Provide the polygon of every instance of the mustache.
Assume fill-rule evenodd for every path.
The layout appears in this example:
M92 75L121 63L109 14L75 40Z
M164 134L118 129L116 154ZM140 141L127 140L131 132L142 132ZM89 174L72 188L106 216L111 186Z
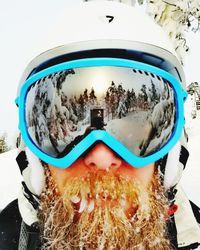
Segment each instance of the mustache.
M89 212L93 211L93 209L99 206L103 206L107 204L111 207L118 206L125 207L127 202L131 200L134 201L134 206L137 206L139 202L138 197L138 193L141 192L141 186L138 182L130 180L119 175L115 173L110 173L102 171L96 172L89 172L86 176L82 177L75 178L68 180L66 184L64 193L62 197L64 202L71 202L79 207L78 213L81 213L86 210Z

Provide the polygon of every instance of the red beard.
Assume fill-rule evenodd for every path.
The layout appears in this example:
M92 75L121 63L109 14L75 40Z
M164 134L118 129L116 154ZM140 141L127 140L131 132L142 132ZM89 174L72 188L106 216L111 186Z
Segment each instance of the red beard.
M56 190L56 186L51 178L47 178L46 187L41 196L41 204L39 212L39 216L43 241L43 249L108 249L106 250L115 249L161 249L165 250L169 249L173 249L166 235L166 228L165 217L167 213L168 206L168 202L164 194L164 190L156 173L155 174L152 181L147 190L138 183L113 174L89 173L87 177L81 178L73 178L67 181L64 195L61 196Z

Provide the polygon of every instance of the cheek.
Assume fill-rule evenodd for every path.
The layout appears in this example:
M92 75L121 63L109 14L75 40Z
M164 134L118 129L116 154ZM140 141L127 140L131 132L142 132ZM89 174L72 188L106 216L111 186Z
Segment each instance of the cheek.
M139 168L135 168L127 164L125 164L119 169L120 175L121 175L127 178L134 179L140 181L140 182L143 186L148 187L153 177L153 176L155 169L155 163L153 163L146 166Z
M65 169L60 169L55 167L51 165L49 165L49 169L52 177L55 183L58 188L59 192L62 192L63 187L65 180L66 176Z
M148 186L150 183L153 177L153 176L155 169L155 164L153 164L155 163L151 164L140 169L137 169L137 173L136 174L142 183L143 185Z
M80 177L82 177L87 174L87 168L83 165L81 161L77 161L69 167L65 169L58 168L51 165L50 164L48 165L53 179L58 188L59 192L62 194L67 181L68 180L71 178Z

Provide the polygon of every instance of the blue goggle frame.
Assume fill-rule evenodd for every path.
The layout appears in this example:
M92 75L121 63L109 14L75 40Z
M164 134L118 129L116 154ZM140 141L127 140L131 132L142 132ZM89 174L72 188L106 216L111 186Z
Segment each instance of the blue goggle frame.
M66 168L74 162L91 146L98 141L105 143L110 148L114 151L128 163L137 168L147 165L158 160L168 153L180 138L185 121L184 120L184 102L187 97L187 92L181 87L181 83L173 76L169 73L156 67L143 63L126 59L114 58L90 58L88 59L82 59L65 62L45 69L31 76L26 80L21 89L20 94L16 99L16 103L19 108L19 127L23 139L25 143L36 156L45 162L60 168ZM25 111L27 93L31 85L40 79L48 75L56 72L73 68L92 67L95 66L113 66L133 68L134 69L147 71L163 78L169 82L174 91L176 107L176 120L173 132L168 142L158 151L150 155L144 157L140 157L135 155L116 139L107 132L103 130L95 130L90 133L80 142L65 156L61 158L55 158L41 151L35 144L29 136L26 124Z

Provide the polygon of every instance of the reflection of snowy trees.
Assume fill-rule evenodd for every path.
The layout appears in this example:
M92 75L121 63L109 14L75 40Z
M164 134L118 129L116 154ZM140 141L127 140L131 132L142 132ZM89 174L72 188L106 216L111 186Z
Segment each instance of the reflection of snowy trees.
M156 138L159 138L159 143L157 143L158 148L165 143L170 136L172 132L173 127L175 123L175 107L172 102L171 99L164 99L155 105L149 121L150 127L148 135L141 143L140 146L141 151L140 152L140 156L145 155L147 149L152 140Z
M140 90L136 96L136 94L134 88L125 90L123 87L123 84L119 84L117 87L113 81L112 82L106 93L105 100L107 112L109 119L120 118L121 118L127 114L127 113L140 110L146 110L150 108L152 109L152 103L153 101L154 105L159 102L160 98L160 94L158 94L154 83L152 82L151 86L152 87L147 89L147 85L143 84L142 85Z
M89 123L90 108L97 104L97 98L95 94L95 91L92 87L90 90L86 89L81 94L77 95L69 95L63 91L63 85L65 81L67 76L75 74L75 70L71 69L56 73L45 77L37 82L31 86L30 93L30 99L32 98L31 95L33 95L33 100L32 107L26 117L29 129L33 139L40 146L44 146L45 140L50 141L53 146L56 153L58 153L59 141L64 141L69 143L72 138L72 133L80 129L81 125Z
M28 105L32 105L32 109L30 108L29 112L26 117L29 129L29 133L32 135L32 139L40 146L43 146L48 137L48 139L54 147L55 151L57 151L56 148L58 145L58 139L62 139L66 137L67 133L67 127L71 123L67 123L67 119L70 118L70 111L63 106L61 101L67 101L62 99L62 86L67 76L75 73L73 69L70 69L47 76L41 79L32 85L27 98L33 98L33 103Z
M152 107L153 107L158 103L160 99L160 95L157 91L155 85L151 79L151 88L149 88L149 100L151 104L149 105Z
M140 90L140 92L138 96L137 103L139 108L145 110L147 109L148 105L148 101L147 88L145 84L143 84Z

